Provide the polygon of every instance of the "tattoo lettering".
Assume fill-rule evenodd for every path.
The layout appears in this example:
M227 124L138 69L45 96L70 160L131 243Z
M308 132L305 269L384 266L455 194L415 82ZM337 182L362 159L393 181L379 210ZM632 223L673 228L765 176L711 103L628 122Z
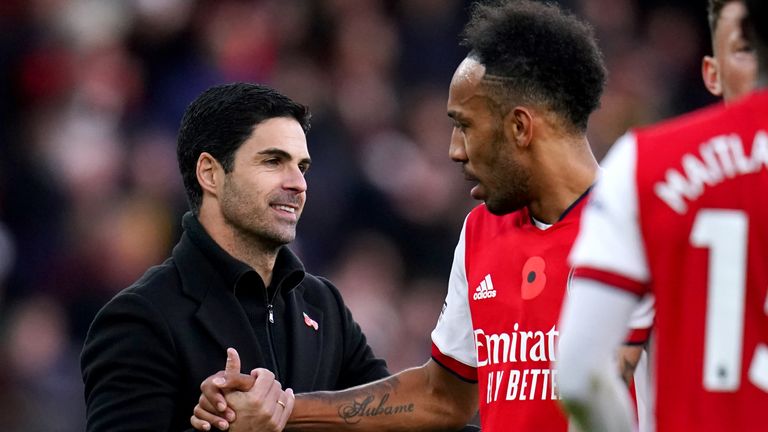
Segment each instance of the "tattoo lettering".
M385 393L376 407L373 406L375 397L370 394L360 401L354 400L349 404L340 406L338 411L339 417L343 419L347 424L356 424L364 417L386 416L412 412L414 411L414 404L412 403L393 406L386 404L389 398L389 393Z

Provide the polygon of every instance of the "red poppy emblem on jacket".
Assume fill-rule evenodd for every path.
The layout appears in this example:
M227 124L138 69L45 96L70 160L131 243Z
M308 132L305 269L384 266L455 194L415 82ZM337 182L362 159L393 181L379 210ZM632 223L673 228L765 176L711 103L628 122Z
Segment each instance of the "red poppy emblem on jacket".
M544 289L546 284L545 263L544 259L539 256L535 256L528 259L525 263L522 272L522 280L521 295L524 300L529 300L539 296Z
M313 328L317 331L319 328L319 324L305 313L303 313L304 321L307 326Z

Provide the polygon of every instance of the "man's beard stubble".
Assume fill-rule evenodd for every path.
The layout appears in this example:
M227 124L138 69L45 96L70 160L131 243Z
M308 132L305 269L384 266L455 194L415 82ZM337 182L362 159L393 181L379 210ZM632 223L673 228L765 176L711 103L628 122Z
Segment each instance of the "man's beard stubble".
M496 154L491 170L491 178L497 190L488 189L488 197L485 201L487 209L494 215L505 215L520 210L531 203L531 175L528 169L508 155L503 156L506 143L502 132L498 130L492 147Z
M224 192L221 198L221 208L225 221L235 230L237 235L255 246L268 250L277 250L282 246L291 242L295 239L295 224L290 228L281 229L269 223L267 213L272 209L268 206L261 210L258 204L253 202L250 196L242 193L240 189L232 179L227 179L224 188ZM284 199L283 202L291 202L295 199ZM266 202L271 202L274 197L268 197Z

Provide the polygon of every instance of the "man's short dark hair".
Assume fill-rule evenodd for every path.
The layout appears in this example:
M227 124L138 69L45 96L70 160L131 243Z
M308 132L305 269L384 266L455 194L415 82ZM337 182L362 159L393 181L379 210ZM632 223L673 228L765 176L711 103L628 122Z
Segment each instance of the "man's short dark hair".
M556 112L580 132L586 131L589 115L598 107L606 79L606 72L601 52L597 46L591 27L574 16L565 12L555 5L524 0L475 4L469 21L464 30L464 45L471 49L470 57L475 58L486 67L484 81L498 83L504 91L495 102L501 105L505 111L511 108L510 103L534 103Z
M257 125L270 118L287 117L296 119L306 134L310 127L310 114L308 108L265 86L247 83L234 83L212 87L205 91L188 106L182 119L177 141L177 157L187 195L188 202L193 213L197 214L202 203L202 190L196 178L196 165L201 152L208 152L221 164L227 173L233 169L234 155L237 150L251 134Z
M716 30L723 8L728 4L732 2L741 1L743 0L709 0L707 6L708 18L711 35L713 37Z

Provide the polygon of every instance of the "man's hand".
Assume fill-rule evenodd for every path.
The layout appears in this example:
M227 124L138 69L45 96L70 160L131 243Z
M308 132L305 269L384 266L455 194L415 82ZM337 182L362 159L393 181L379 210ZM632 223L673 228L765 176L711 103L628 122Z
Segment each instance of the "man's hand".
M219 430L225 430L229 428L229 423L236 419L235 411L228 407L224 394L233 391L247 391L251 389L255 381L255 376L241 374L241 364L239 355L234 348L228 348L227 353L227 359L225 369L205 379L201 385L201 394L198 402L193 411L193 415L190 420L192 426L196 429L202 431L209 431L214 424Z
M283 430L294 407L295 398L292 389L283 390L271 371L259 368L252 371L252 376L256 377L255 382L250 390L246 392L236 391L227 392L225 397L228 405L237 413L237 419L231 425L231 432L246 431L252 432L261 431L275 432Z

